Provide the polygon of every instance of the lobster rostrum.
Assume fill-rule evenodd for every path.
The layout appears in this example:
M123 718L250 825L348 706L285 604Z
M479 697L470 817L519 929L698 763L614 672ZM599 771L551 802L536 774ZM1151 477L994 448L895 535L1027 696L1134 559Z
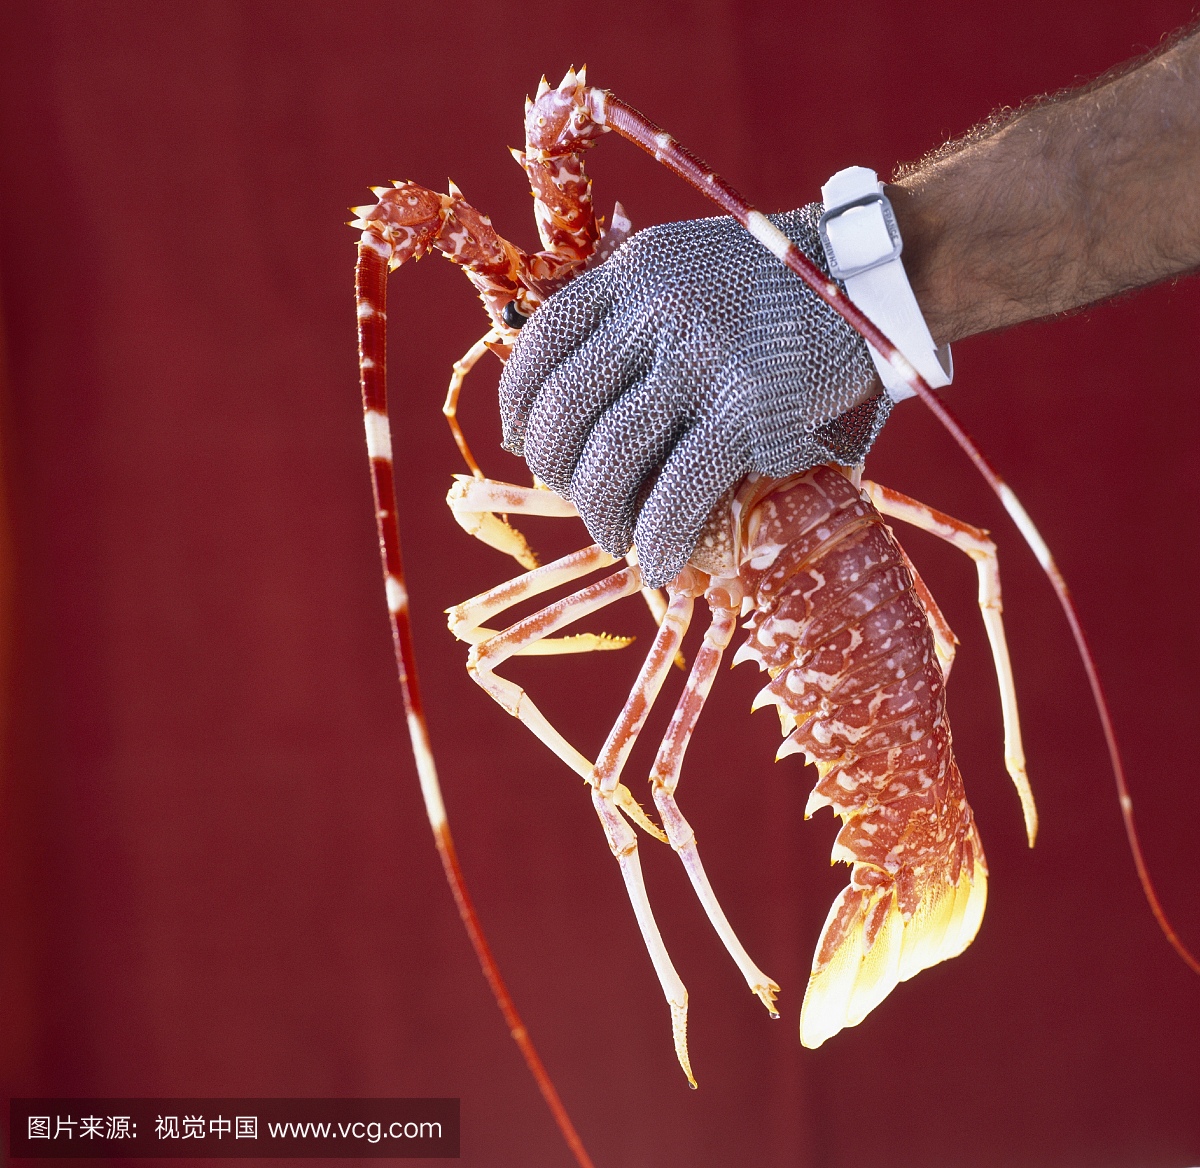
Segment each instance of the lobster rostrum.
M450 610L450 629L471 646L467 668L480 685L586 781L671 1010L677 1057L694 1087L686 1043L687 993L659 935L642 877L633 825L672 845L711 921L750 987L773 1013L778 986L751 961L716 899L675 796L687 745L740 617L749 635L733 661L753 660L770 678L753 706L775 705L785 738L777 757L800 752L819 774L805 814L829 805L842 821L832 858L851 864L851 880L831 908L817 947L801 1013L801 1041L812 1047L866 1016L901 981L964 950L978 931L986 901L986 861L952 749L944 695L957 641L884 517L902 519L955 544L977 564L981 610L997 670L1005 732L1005 762L1020 797L1030 845L1038 823L1026 772L1003 624L995 545L985 532L862 478L861 469L826 465L781 480L751 476L731 489L712 512L691 561L662 594L643 588L634 548L623 563L594 545L542 567L507 515L575 516L572 504L547 490L487 480L458 428L454 412L464 377L488 348L506 359L521 324L552 292L615 249L630 228L619 203L606 233L595 216L582 153L609 128L637 143L732 214L885 356L936 414L993 487L1050 578L1080 648L1106 736L1139 878L1163 933L1196 972L1200 965L1177 938L1157 901L1138 848L1121 762L1099 679L1065 584L1043 540L1019 501L914 368L822 271L708 167L637 111L570 70L557 88L543 82L525 110L525 151L512 151L531 182L542 250L531 256L505 240L454 186L443 196L406 181L374 190L379 203L354 209L360 235L357 286L361 380L389 611L414 752L429 818L459 909L493 990L544 1096L580 1164L591 1164L533 1048L483 938L454 856L417 688L397 527L385 382L385 279L388 271L435 248L462 267L484 301L492 327L455 366L443 411L472 474L457 477L448 499L456 520L470 533L518 560L527 572ZM579 619L640 590L659 624L633 688L598 757L591 761L569 744L518 686L495 671L510 656L620 649L630 640L597 634L555 635ZM620 781L623 767L680 648L698 598L704 597L710 621L650 774L660 830ZM486 623L520 603L610 568L615 570L500 631Z

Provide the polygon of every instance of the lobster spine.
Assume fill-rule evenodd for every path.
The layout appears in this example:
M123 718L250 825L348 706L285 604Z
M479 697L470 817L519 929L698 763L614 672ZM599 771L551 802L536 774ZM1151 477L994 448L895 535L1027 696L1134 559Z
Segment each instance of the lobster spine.
M828 804L844 823L833 846L833 859L852 865L850 883L834 902L817 948L801 1018L801 1041L815 1047L846 1025L855 1025L901 981L966 949L980 925L986 898L986 862L953 752L945 705L945 683L929 623L900 549L881 516L841 472L818 466L749 508L740 576L753 601L750 636L738 658L755 660L772 677L759 702L776 704L787 735L779 756L801 752L819 771L806 814Z
M599 239L599 227L593 212L591 182L584 170L583 154L608 127L596 115L596 95L586 87L586 68L577 74L571 68L556 88L544 84L525 112L525 152L512 152L526 172L535 198L535 220L544 251L531 259L531 272L537 279L556 278L561 283L591 256ZM560 270L563 264L569 266L566 274Z
M468 203L453 182L447 195L441 195L407 180L372 189L378 203L351 208L356 217L350 225L370 233L387 249L389 271L436 249L462 268L488 310L496 337L491 343L505 357L517 330L505 319L505 308L512 302L521 314L528 317L548 296L580 272L596 250L601 234L592 203L591 183L584 170L583 153L608 127L596 117L597 97L587 87L583 69L578 75L570 70L557 88L544 87L526 110L526 150L512 153L529 178L535 202L535 216L543 250L530 255L501 236L487 216ZM628 222L611 242L614 246L628 229Z

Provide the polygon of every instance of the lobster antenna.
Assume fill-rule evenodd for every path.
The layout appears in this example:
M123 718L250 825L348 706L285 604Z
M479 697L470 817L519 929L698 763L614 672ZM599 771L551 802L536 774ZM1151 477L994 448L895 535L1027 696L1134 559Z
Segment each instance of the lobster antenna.
M386 280L391 247L365 230L359 242L356 270L356 293L360 378L381 558L394 648L411 744L428 818L443 868L460 916L498 1006L557 1125L580 1168L593 1168L592 1162L529 1035L500 972L469 895L452 840L432 752L418 683L396 512L392 446L386 399Z
M706 164L642 114L607 91L593 91L593 118L636 144L731 215L798 276L871 345L878 350L945 427L997 495L1046 574L1063 609L1085 669L1103 729L1118 792L1120 808L1138 878L1149 907L1168 942L1192 971L1200 975L1200 962L1182 942L1163 910L1145 863L1136 828L1123 765L1110 712L1095 661L1065 581L1046 544L1021 503L971 437L907 359L839 287L757 209Z

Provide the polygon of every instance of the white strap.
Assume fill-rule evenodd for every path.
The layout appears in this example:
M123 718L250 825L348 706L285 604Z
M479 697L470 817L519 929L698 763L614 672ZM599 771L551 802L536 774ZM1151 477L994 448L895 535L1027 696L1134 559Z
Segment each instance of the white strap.
M819 231L833 275L843 281L851 301L886 335L933 388L950 384L954 373L950 346L936 347L917 303L900 258L902 243L892 210L874 171L864 167L851 167L834 174L822 188L825 211ZM888 395L896 402L915 395L874 346L867 345Z

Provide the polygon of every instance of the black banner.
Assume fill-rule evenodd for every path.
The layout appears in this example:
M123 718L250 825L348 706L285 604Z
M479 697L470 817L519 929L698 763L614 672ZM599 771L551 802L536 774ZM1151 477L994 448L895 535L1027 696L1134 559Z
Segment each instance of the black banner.
M459 1154L459 1099L30 1099L11 1099L9 1153L12 1158L221 1157L457 1158Z

